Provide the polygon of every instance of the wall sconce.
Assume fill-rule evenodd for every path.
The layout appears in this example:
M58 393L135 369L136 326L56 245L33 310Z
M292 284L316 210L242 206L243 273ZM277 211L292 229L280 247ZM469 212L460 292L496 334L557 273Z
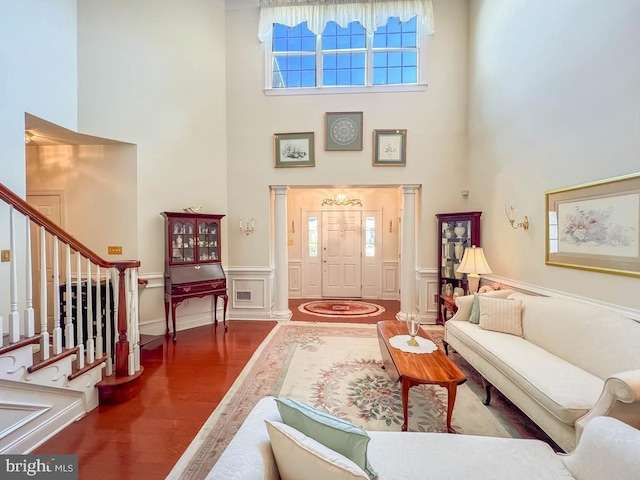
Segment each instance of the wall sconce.
M510 206L505 205L505 213L513 229L523 228L526 232L529 227L529 221L527 216L524 217L522 222L517 223L516 219L517 215L517 208Z
M470 248L466 248L460 265L457 270L457 273L466 273L469 287L469 293L476 293L478 289L480 280L480 274L493 273L487 262L482 248L474 245Z
M389 223L389 233L392 233L393 230L392 225L392 219Z
M246 235L248 236L249 235L253 233L255 229L255 223L253 218L252 217L250 221L244 222L242 218L240 218L240 231Z
M27 144L31 143L34 136L35 136L32 132L28 131L25 131L24 137L25 139L25 144Z
M295 232L295 224L293 220L291 223L291 233L294 234Z

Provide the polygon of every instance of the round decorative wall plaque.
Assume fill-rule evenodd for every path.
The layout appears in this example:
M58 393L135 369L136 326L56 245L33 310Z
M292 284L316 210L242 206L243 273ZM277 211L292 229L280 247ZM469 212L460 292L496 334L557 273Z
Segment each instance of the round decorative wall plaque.
M349 118L344 117L336 120L331 127L330 132L331 137L334 142L340 145L348 145L355 141L358 135L358 127L355 121Z

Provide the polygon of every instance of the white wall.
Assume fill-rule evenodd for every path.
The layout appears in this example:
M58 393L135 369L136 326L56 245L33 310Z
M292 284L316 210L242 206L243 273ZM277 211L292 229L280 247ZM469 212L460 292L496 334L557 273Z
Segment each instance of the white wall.
M1 169L0 181L15 192L23 195L25 186L24 165L25 152L24 145L24 113L28 112L72 129L77 125L76 0L24 0L20 1L0 0L0 124L0 163Z
M199 0L138 0L131 2L84 0L78 4L79 124L83 132L133 143L138 146L137 199L140 273L156 277L141 295L141 313L143 320L164 318L161 276L164 270L164 241L161 211L179 211L186 206L203 205L203 212L226 214L227 210L225 61L225 11L223 1ZM223 243L223 264L226 260L227 245Z
M264 96L264 45L257 40L258 9L227 10L227 101L229 209L229 243L235 246L229 252L228 264L239 267L269 265L270 229L269 185L304 185L309 186L422 184L421 204L422 224L419 263L425 266L436 268L436 212L463 208L464 204L459 192L466 184L466 148L468 4L466 0L436 0L434 4L436 20L436 34L427 40L427 91L387 94L349 94L290 96ZM324 114L332 111L362 111L364 118L364 151L324 152ZM273 133L315 132L315 168L273 168ZM372 130L386 128L406 128L408 132L407 167L372 167ZM250 236L243 235L236 226L240 218L256 218L256 232Z
M65 225L67 231L105 260L112 261L138 258L137 226L136 203L136 147L131 145L88 145L82 146L62 145L56 146L27 147L27 193L31 194L38 190L57 190L64 191L66 220ZM123 255L109 255L107 249L108 245L123 246Z
M74 130L77 124L77 69L76 0L0 0L0 183L24 197L26 185L25 173L24 114L28 112ZM8 208L0 201L0 249L9 249L8 227ZM9 309L9 288L0 288L0 314L6 320ZM9 285L9 263L0 263L0 285ZM20 292L18 310L24 310L24 295ZM20 229L16 241L22 243L23 233ZM21 291L25 281L19 277L18 284Z
M564 0L557 2L532 2L528 0L471 0L469 145L471 180L470 204L483 212L483 243L487 258L495 273L504 278L633 308L640 308L640 298L636 293L639 279L583 271L545 265L545 191L628 174L639 170L640 125L640 3L635 0L618 0L611 2ZM516 205L521 215L528 215L532 225L528 232L511 230L504 215L504 203Z

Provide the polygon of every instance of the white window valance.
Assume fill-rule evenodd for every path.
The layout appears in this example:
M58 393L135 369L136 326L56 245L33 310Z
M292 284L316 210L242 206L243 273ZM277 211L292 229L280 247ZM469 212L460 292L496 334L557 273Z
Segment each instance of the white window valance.
M434 29L433 9L432 0L397 0L393 1L385 0L261 0L259 27L258 35L261 41L266 41L275 22L292 28L306 20L309 29L317 35L321 34L329 20L333 21L345 28L351 21L358 21L368 33L373 33L377 27L385 25L389 17L399 17L400 21L407 21L416 15L423 26L422 32L432 36Z

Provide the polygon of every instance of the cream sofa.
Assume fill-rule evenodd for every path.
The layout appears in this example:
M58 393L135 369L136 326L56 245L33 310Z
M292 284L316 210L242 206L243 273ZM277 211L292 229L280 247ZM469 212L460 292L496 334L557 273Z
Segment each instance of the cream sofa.
M476 480L533 480L556 479L605 480L635 480L640 478L640 431L610 417L594 418L587 426L578 447L571 455L557 454L545 443L537 440L511 439L464 435L412 432L368 432L370 439L367 455L372 467L377 471L379 480L401 480L408 479L439 480L472 478ZM265 397L257 403L207 476L207 480L278 480L280 476L264 420L282 421L273 397ZM335 478L310 470L304 480ZM369 478L354 476L348 478Z
M496 291L488 295L522 301L522 337L489 330L468 321L472 309L473 295L457 298L458 311L445 325L445 344L452 347L481 374L487 383L487 404L490 399L490 385L495 386L553 439L566 452L573 450L584 427L592 417L608 415L617 417L636 427L640 428L640 323L609 309L574 300L530 295L511 291Z

